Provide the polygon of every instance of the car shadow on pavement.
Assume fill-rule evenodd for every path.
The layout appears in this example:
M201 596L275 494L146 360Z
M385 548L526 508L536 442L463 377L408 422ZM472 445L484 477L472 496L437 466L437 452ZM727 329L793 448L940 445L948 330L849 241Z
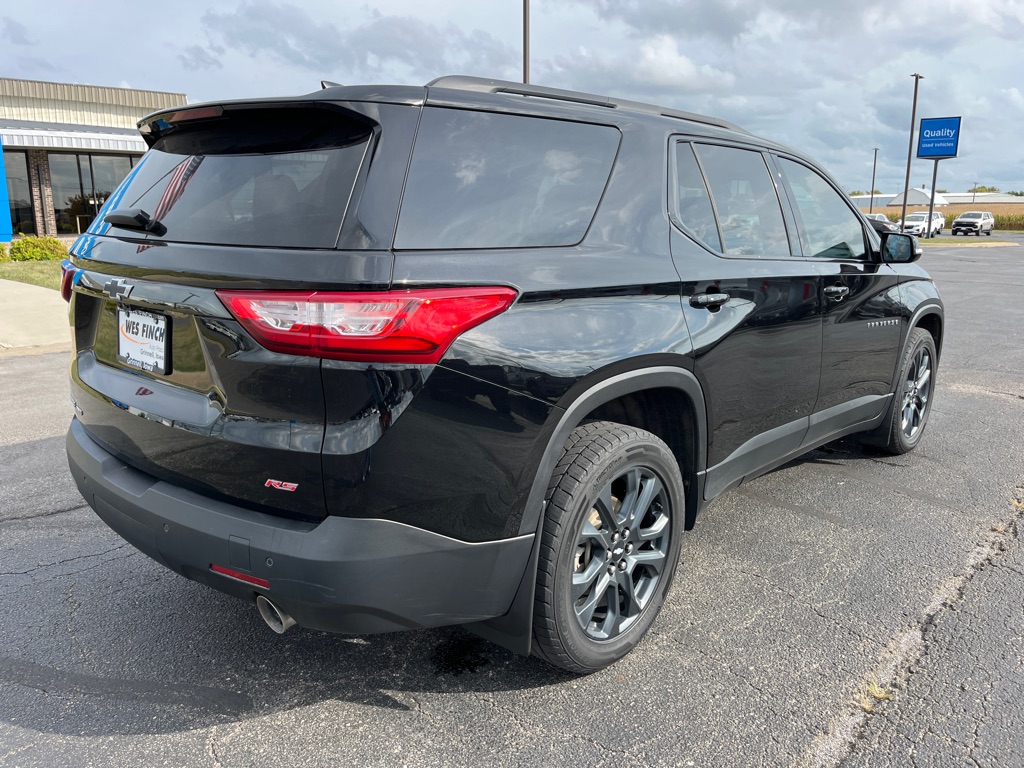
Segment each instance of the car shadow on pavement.
M460 694L534 688L561 683L574 678L533 658L516 656L458 627L357 637L330 634L298 627L278 636L265 626L253 606L186 581L129 549L124 557L90 570L90 582L71 576L20 589L18 600L47 606L42 615L21 624L9 616L0 641L0 722L39 732L81 736L156 734L198 729L336 701L402 712L418 709L420 694ZM43 589L65 598L23 594ZM124 584L139 584L138 592L127 590Z

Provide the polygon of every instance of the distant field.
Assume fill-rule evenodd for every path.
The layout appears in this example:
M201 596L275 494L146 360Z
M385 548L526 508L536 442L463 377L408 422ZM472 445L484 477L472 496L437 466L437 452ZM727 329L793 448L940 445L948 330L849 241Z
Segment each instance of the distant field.
M1009 203L990 204L978 203L974 205L964 204L937 206L936 210L942 213L946 218L947 226L952 224L953 219L961 213L969 211L989 211L994 215L996 229L1003 229L1016 230L1024 229L1024 203L1019 204ZM874 212L886 214L891 221L898 221L902 212L902 206L892 206L884 207L875 205ZM929 206L908 205L907 209L908 213L920 211L927 212ZM866 212L867 208L860 208Z

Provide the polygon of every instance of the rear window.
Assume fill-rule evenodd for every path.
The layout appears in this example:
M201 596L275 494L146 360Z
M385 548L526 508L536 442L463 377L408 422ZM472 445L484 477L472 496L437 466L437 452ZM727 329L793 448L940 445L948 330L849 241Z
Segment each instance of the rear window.
M167 227L161 240L208 244L324 248L334 247L370 135L370 128L339 113L313 109L254 109L229 112L223 117L174 126L154 144L135 170L107 203L104 214L116 209L140 208ZM90 232L100 233L109 229L100 215Z
M398 249L439 249L562 246L579 243L587 231L608 180L621 136L614 127L529 117L428 107L423 113L401 209L395 244Z

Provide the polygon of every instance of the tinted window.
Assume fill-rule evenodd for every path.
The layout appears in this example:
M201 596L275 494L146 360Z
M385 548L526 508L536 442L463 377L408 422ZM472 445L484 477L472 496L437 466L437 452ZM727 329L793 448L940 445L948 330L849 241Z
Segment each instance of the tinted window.
M115 209L141 208L168 228L163 240L215 244L327 248L335 247L342 220L368 143L369 129L323 110L246 110L221 119L175 129L158 140L120 190L109 198L103 214Z
M35 234L34 215L30 187L26 153L3 151L3 160L6 167L6 181L12 226L14 234Z
M473 111L428 108L424 110L402 205L395 244L397 248L418 249L556 246L577 244L586 233L608 179L618 145L619 133L612 127Z
M53 203L58 233L77 233L82 222L82 218L87 216L82 188L78 158L75 154L51 153L48 156ZM83 227L89 225L87 219Z
M806 255L816 258L863 259L866 255L864 233L859 219L839 192L819 174L808 167L781 157L779 161L794 197L794 201L801 223L801 240Z
M694 156L692 148L688 143L679 143L676 147L676 189L675 212L679 224L692 236L719 252L723 250L711 203L702 174Z
M762 155L755 151L712 145L698 145L695 149L711 191L724 243L724 253L731 256L770 258L789 257L790 250L776 189Z

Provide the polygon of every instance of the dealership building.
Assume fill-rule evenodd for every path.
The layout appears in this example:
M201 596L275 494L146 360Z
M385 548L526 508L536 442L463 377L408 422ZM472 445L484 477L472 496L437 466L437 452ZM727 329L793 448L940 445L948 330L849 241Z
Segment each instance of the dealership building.
M136 129L137 120L154 111L187 103L186 94L0 78L0 174L7 183L0 185L0 243L22 234L55 235L75 235L85 230L109 195L129 172L147 148Z

